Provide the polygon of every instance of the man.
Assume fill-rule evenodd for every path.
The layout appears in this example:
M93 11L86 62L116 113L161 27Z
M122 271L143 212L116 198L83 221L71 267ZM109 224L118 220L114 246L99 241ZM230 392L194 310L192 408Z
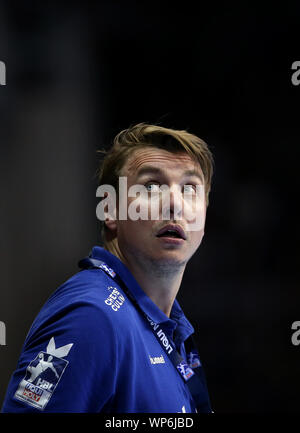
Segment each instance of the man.
M104 159L99 173L101 202L97 214L101 215L103 247L95 246L90 255L79 262L81 270L59 287L42 308L28 334L16 369L9 384L3 408L3 412L169 412L212 412L204 374L198 354L191 338L194 330L182 311L176 299L186 265L201 243L211 182L213 162L212 156L205 142L191 133L141 123L120 132ZM132 189L137 188L141 194L131 194ZM116 194L115 208L110 206L114 201L114 190Z

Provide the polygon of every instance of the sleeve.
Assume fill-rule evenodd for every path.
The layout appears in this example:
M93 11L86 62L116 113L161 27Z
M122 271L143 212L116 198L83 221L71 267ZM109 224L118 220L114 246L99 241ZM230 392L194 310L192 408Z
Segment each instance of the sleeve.
M106 412L115 393L117 366L117 344L111 319L101 308L91 304L82 304L77 303L44 320L43 324L35 328L27 337L16 369L9 383L3 406L2 412L60 412Z

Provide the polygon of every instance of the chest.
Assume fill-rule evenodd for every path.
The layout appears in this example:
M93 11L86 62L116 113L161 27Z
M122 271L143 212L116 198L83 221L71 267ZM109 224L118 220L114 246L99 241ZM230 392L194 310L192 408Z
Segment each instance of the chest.
M169 358L161 343L157 340L149 326L139 323L129 332L122 332L120 328L121 337L121 341L119 349L119 362L117 383L115 399L115 407L121 408L125 412L143 412L162 413L191 412L195 411L194 404L187 386Z

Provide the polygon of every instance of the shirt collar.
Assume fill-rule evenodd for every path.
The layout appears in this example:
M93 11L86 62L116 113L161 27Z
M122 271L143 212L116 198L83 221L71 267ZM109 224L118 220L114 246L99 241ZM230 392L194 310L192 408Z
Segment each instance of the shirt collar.
M134 297L144 312L149 317L156 323L161 324L171 332L176 328L176 333L181 336L182 342L194 332L194 328L185 316L177 300L175 299L169 319L159 308L146 294L142 289L130 271L122 261L110 252L99 246L92 247L90 257L101 260L111 267L123 282Z

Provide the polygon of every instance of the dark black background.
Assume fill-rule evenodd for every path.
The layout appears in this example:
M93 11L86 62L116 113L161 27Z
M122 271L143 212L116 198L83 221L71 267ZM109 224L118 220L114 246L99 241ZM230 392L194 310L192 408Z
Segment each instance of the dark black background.
M300 60L299 26L300 8L296 2L266 3L166 2L99 1L95 2L0 1L0 59L6 63L6 86L0 86L1 200L1 277L0 320L6 323L6 346L0 346L0 403L17 361L26 334L35 316L49 295L77 269L77 261L99 242L99 226L95 216L98 159L96 150L110 145L114 135L131 124L143 121L186 130L198 135L208 143L215 157L215 170L203 244L187 266L179 298L186 314L195 326L201 356L205 369L213 406L216 412L299 412L300 346L293 346L291 324L300 319L299 304L298 252L299 144L300 87L292 84L292 63Z

